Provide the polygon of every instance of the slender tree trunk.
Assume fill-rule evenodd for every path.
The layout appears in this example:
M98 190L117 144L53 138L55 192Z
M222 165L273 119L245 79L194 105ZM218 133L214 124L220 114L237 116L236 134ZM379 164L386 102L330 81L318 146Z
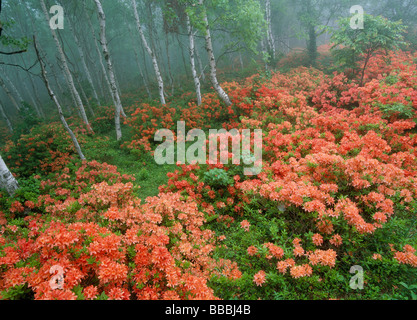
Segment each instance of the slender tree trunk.
M75 72L74 75L81 93L82 96L85 102L90 113L93 117L95 117L95 113L84 90L83 87L82 83L80 81L79 77Z
M109 79L107 73L106 68L103 62L102 54L98 44L98 42L93 25L92 26L91 20L87 13L87 9L85 3L85 1L83 1L84 10L87 20L87 22L91 31L94 41L94 43L98 57L98 59L101 69L104 78L106 83L109 90L110 96L113 101L114 104L116 104L111 93L111 87Z
M214 54L210 31L208 19L207 14L204 7L203 10L203 21L205 30L205 34L206 48L208 55L209 59L210 71L210 78L213 86L220 98L227 106L230 106L232 103L228 95L222 88L218 82L217 75L217 71L216 62ZM204 6L203 0L199 0L199 5Z
M148 84L147 80L143 72L143 70L140 61L139 56L136 45L134 43L134 39L131 27L130 28L130 24L127 24L131 40L133 45L133 49L135 56L137 65L143 82L149 98L150 99L152 98L150 90Z
M178 34L176 34L177 42L179 47L181 51L181 55L183 63L185 73L188 79L189 75L189 72L187 66L186 60L183 48L183 45L180 40Z
M9 85L11 89L14 93L14 95L18 100L18 101L20 104L24 102L25 101L17 89L14 85L14 84L3 70L3 76L6 81Z
M267 27L267 31L268 43L270 51L272 53L272 57L274 60L276 56L276 52L274 40L272 29L271 14L271 2L270 0L266 0L266 15Z
M158 84L160 100L161 104L165 105L166 103L164 93L164 84L161 75L155 52L150 48L143 32L139 16L137 11L137 7L136 0L132 0L132 4L135 17L136 21L137 28L142 40L142 42L144 46L152 60L153 65L155 74Z
M72 23L69 23L70 29L72 33L81 59L81 63L93 93L93 95L98 105L101 105L101 103L98 96L91 74L87 66L84 51L72 25Z
M145 49L143 45L142 41L140 41L140 45L142 52L144 68L144 73L148 83L149 87L151 87L150 84L150 77L148 67L148 62L147 62Z
M64 107L65 106L68 112L72 115L73 113L73 109L74 108L70 107L72 100L73 106L77 105L75 97L73 94L72 90L69 90L70 98L67 99L65 94L66 92L61 85L52 65L49 61L46 61L46 64L52 72L53 78L58 89L58 94L66 100L63 102L67 102L69 103L64 103ZM64 75L64 76L66 80L66 75L61 65L59 63L58 65ZM38 48L38 49L41 55L46 56L41 47ZM81 117L79 110L77 108L79 116ZM68 81L65 82L68 84Z
M174 94L174 89L175 91L174 84L174 78L172 74L170 58L169 51L169 46L168 33L166 33L165 36L165 42L166 48L165 46L167 59L168 70L169 78L170 76L171 93L172 97Z
M242 54L243 53L239 52L239 60L241 67L242 71L244 69L244 65L243 61Z
M41 117L45 118L45 115L42 108L42 103L41 103L38 95L37 92L35 84L31 75L29 75L29 78L33 94L34 100L34 104L35 102L38 106L39 111L41 115ZM22 60L23 61L24 61L23 57Z
M204 83L206 78L205 77L205 68L203 68L202 62L200 57L198 48L196 46L195 48L195 52L197 60L199 66L200 74L199 79Z
M261 45L262 51L264 55L263 60L264 58L265 67L265 71L269 71L269 62L267 58L268 53L267 50L264 39L261 40Z
M19 188L19 186L18 182L8 168L0 154L0 188L5 189L11 197L12 197Z
M79 117L82 118L82 115L80 109L76 107L77 105L77 100L76 98L73 90L69 90L69 94L71 98L72 104L73 102L72 108L68 107L68 109L71 109L75 107ZM62 64L59 64L58 62L58 66L63 74L67 84L68 86L68 79ZM51 71L52 69L53 71L53 66L48 62L47 63L49 67ZM55 78L56 81L59 87L59 83L57 78ZM43 49L39 48L41 54L43 55L42 50ZM61 86L61 93L65 92Z
M63 114L61 106L58 100L50 86L49 83L47 76L47 72L45 66L45 65L40 55L36 38L34 36L33 41L34 39L34 45L37 56L40 63L41 70L42 76L44 82L49 95L55 104L58 110L60 118L61 121L71 138L73 142L75 148L81 160L86 160L86 159L82 151L77 139L75 135L69 126Z
M88 120L81 98L75 86L73 78L68 66L66 58L63 50L56 33L55 30L51 29L51 33L54 39L56 46L58 50L61 62L66 75L67 80L70 88L74 95L77 103L77 107L85 124L86 124L88 131L92 131L91 127ZM45 16L48 23L49 23L49 15L44 0L41 0L41 5Z
M308 44L307 42L308 51L309 55L310 65L314 67L316 66L317 56L318 56L317 47L317 36L316 31L314 25L310 24L308 28L309 35Z
M0 113L6 122L7 126L9 129L9 131L13 133L13 127L9 119L6 114L4 109L0 101Z
M9 98L14 106L15 106L18 111L20 110L20 104L18 104L16 100L10 91L1 77L0 78L0 85L4 90L6 94Z
M39 117L44 117L41 113L39 108L32 94L31 95L25 81L21 81L19 78L20 83L22 83L23 87L23 88L28 95L29 95L32 102L33 107L34 107L36 112Z
M187 13L186 18L187 26L189 38L190 45L189 48L191 67L197 98L197 105L201 105L202 101L201 94L201 86L199 78L196 70L195 61L194 55L195 51L194 35L189 16Z
M115 102L115 117L116 135L118 141L122 138L122 134L120 124L120 115L123 108L122 105L118 90L117 89L115 76L109 51L107 46L106 31L106 18L100 0L94 0L96 4L98 12L100 24L101 43L103 50L103 54L105 59L107 63L107 68L112 92Z

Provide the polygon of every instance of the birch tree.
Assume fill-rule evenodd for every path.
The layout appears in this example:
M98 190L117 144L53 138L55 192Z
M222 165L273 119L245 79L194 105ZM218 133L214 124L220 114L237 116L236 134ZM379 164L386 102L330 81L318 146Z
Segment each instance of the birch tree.
M272 58L275 59L276 55L276 51L274 38L272 30L271 11L271 2L270 0L266 0L265 7L266 14L267 30L267 36L269 48L272 54Z
M115 118L116 134L117 140L120 140L122 137L120 122L120 118L121 110L123 109L121 101L117 87L116 82L115 76L111 59L107 44L106 33L106 17L100 1L101 0L94 0L96 4L98 12L100 24L100 41L102 46L103 52L104 57L107 64L107 68L111 87L111 91L115 102Z
M60 60L65 74L68 85L74 96L76 100L78 109L82 119L90 132L92 130L88 120L82 100L76 88L73 77L68 66L66 57L56 33L51 27L50 29L51 33L56 45L59 55ZM40 0L41 6L48 24L49 22L49 15L44 0Z
M195 57L195 51L194 32L188 14L186 14L186 19L188 32L189 40L189 49L190 59L192 74L194 81L195 88L197 97L197 105L201 105L202 101L201 94L201 86L199 78L196 70Z
M202 9L202 17L204 25L204 34L206 46L206 50L208 55L210 70L210 79L213 87L223 102L229 107L232 103L227 93L223 89L220 85L217 78L217 70L216 61L213 48L210 29L206 9L204 6L204 0L199 0L199 4Z
M58 110L59 116L62 123L65 128L70 136L76 150L81 160L86 160L86 159L82 151L77 139L75 135L69 126L63 114L61 106L55 94L49 85L49 81L47 76L47 72L43 60L40 55L36 38L34 36L34 45L37 56L40 64L42 77L46 88L50 97L54 103Z
M19 186L18 182L10 171L0 154L0 189L5 189L11 197L12 197L19 188Z
M159 93L160 99L161 104L165 105L166 104L164 92L164 84L160 71L156 55L155 50L152 50L147 41L142 28L139 16L137 9L137 5L136 0L132 0L132 5L138 31L142 40L143 45L151 58L155 74L158 84Z

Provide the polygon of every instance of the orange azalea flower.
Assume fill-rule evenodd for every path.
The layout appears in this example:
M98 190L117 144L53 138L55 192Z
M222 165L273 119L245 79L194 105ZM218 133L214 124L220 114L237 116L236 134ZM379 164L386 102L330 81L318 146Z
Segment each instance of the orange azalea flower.
M253 280L257 286L262 286L264 282L265 284L266 278L266 273L262 270L260 271L256 274L254 276L254 280Z
M321 246L323 243L323 238L319 233L318 235L317 233L312 236L312 240L314 244L314 245L319 246Z

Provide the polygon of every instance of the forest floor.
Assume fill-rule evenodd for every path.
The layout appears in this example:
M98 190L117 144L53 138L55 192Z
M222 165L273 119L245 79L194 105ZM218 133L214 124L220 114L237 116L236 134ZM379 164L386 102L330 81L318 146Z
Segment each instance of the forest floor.
M163 107L156 101L146 101L134 91L125 94L123 100L128 117L124 120L122 141L115 141L113 106L100 106L92 123L94 134L88 133L78 118L68 117L88 161L80 161L66 132L58 121L33 125L21 136L7 141L1 150L2 156L16 175L21 187L12 198L0 191L0 299L204 299L281 300L314 299L415 299L417 294L417 135L415 106L417 102L417 54L399 51L372 60L363 88L343 74L299 66L287 72L258 73L246 78L222 83L234 104L227 108L210 89L206 88L201 107L195 104L193 92L185 89ZM166 128L175 132L178 120L187 121L187 128L201 128L206 132L211 128L263 130L262 172L255 176L244 175L244 164L157 165L152 153L157 144L152 140L157 129ZM63 285L58 291L51 283L51 272L57 268L62 271Z

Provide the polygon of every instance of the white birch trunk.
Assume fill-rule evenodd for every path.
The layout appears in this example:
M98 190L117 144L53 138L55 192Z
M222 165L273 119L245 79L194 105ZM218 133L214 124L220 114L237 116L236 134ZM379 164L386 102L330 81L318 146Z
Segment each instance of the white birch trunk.
M120 115L123 108L121 102L120 96L117 88L115 76L109 51L107 46L106 31L106 18L100 0L94 0L96 4L98 12L100 24L101 43L103 50L104 57L106 61L109 78L112 94L114 98L116 111L115 112L115 118L116 132L117 140L120 140L122 138L122 134L120 124Z
M206 49L208 54L210 70L210 78L213 86L220 98L227 106L230 106L232 103L228 95L222 88L218 82L217 75L217 69L216 62L214 54L209 25L207 14L205 8L203 8L203 19L205 31L205 35ZM204 6L204 0L199 0L199 5Z
M50 28L52 36L53 36L62 64L70 89L73 93L77 103L77 107L81 115L81 116L89 131L91 131L91 127L88 120L84 107L83 103L79 94L75 86L73 78L68 66L66 58L63 50L56 33L53 29ZM41 0L41 5L48 24L49 24L49 15L44 0Z
M0 188L6 190L10 196L13 196L15 193L19 188L18 182L8 168L0 154Z
M192 28L189 16L186 13L186 19L189 38L189 45L190 43L189 50L190 58L192 74L194 81L195 88L197 97L197 105L201 105L202 101L201 94L201 86L199 78L196 69L194 54L195 54L195 46L193 28Z
M61 106L55 94L51 88L47 77L47 73L44 62L43 61L40 56L36 39L34 36L34 44L36 53L40 64L42 76L44 82L49 95L53 101L56 106L57 107L60 118L61 121L71 138L73 142L75 148L81 160L86 160L86 159L82 151L77 139L75 135L67 123L65 118L63 114Z
M267 32L268 44L270 49L272 53L272 58L275 59L276 55L276 51L275 46L274 39L272 31L271 12L271 4L270 0L266 0L266 15L267 27Z
M136 0L132 0L132 4L135 17L138 31L141 37L144 46L151 58L153 64L154 70L158 84L160 100L161 104L165 105L166 103L164 93L164 84L161 75L155 52L150 48L143 32L139 16L137 11L137 7Z
M85 5L85 2L83 0L84 11L86 15L87 21L88 23L93 36L95 48L96 48L97 54L99 58L99 63L106 83L110 93L111 98L116 108L117 102L112 92L112 87L106 69L103 62L101 50L99 49L98 42L93 25L92 24L90 18L87 13L87 9ZM127 116L126 115L122 106L121 107L121 114L125 117ZM120 92L119 88L117 86L117 82L116 85L118 92Z
M92 26L91 20L87 13L87 8L85 4L85 1L83 1L83 5L85 14L87 19L87 22L90 28L94 41L94 43L98 57L99 57L98 60L106 83L110 93L111 99L112 99L114 104L115 104L115 102L111 93L111 87L107 72L103 62L102 55L101 51L99 47L98 42L93 25Z

